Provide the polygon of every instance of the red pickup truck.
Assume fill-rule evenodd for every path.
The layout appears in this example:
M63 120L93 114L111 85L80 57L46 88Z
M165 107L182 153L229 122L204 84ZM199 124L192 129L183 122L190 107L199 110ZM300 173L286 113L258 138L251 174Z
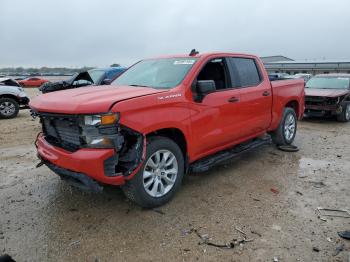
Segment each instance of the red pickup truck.
M32 100L29 106L40 118L44 130L38 136L36 143L39 157L43 163L69 183L82 189L97 192L102 190L102 184L120 185L128 198L144 207L155 207L165 203L171 199L180 186L184 174L204 171L217 164L240 153L271 142L270 134L273 142L280 145L291 144L295 137L297 126L297 119L302 117L304 112L304 80L285 80L270 82L261 60L257 56L228 53L212 53L204 54L192 53L188 55L181 55L142 60L131 67L115 80L110 86L90 87L62 91L42 95Z

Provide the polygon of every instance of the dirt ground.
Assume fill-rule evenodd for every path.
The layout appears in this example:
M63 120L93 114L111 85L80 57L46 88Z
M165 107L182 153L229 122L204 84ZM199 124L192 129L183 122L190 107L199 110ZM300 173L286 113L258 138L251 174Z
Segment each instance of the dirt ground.
M0 254L8 253L18 261L302 261L348 261L350 254L350 241L342 239L337 235L337 231L350 230L350 218L327 217L326 221L320 220L314 210L318 207L350 209L350 124L338 123L332 120L306 120L299 122L299 128L295 144L301 148L297 153L282 152L271 146L266 146L244 155L226 164L199 175L186 177L180 190L170 203L156 210L145 210L127 201L119 188L109 187L101 194L87 194L71 188L45 167L34 168L38 162L33 142L40 129L38 120L32 120L28 111L21 111L17 119L0 120ZM245 232L247 239L252 241L235 245L233 249L218 248L204 244L199 235L217 244L226 244L234 239L241 240L245 236L236 229ZM31 97L38 95L34 88L29 91Z

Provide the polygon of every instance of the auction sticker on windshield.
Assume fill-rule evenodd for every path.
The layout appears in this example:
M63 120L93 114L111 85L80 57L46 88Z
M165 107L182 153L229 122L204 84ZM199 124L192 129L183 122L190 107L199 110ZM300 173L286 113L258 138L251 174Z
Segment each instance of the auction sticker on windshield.
M195 63L195 60L176 60L175 62L174 60L174 65L191 65Z

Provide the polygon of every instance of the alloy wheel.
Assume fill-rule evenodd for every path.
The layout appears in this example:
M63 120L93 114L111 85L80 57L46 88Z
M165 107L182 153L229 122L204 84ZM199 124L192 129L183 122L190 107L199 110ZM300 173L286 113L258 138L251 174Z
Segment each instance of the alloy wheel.
M10 116L14 114L16 110L16 108L14 104L10 102L6 101L0 104L0 111L2 115L6 116Z
M149 158L146 163L144 168L143 175L143 185L145 190L150 196L155 197L161 197L167 194L173 187L176 181L177 176L178 172L178 164L177 160L175 156L171 151L167 150L159 150L152 154Z
M284 126L284 134L285 138L289 141L292 139L295 134L296 128L296 120L292 113L287 115Z

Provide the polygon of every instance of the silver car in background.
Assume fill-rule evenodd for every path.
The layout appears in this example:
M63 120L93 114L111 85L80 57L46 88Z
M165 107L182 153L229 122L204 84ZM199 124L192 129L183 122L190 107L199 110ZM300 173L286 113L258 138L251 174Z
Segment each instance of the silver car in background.
M7 119L16 117L20 109L27 109L28 107L29 99L23 88L19 85L17 81L13 80L14 79L3 77L5 78L0 78L0 118Z

